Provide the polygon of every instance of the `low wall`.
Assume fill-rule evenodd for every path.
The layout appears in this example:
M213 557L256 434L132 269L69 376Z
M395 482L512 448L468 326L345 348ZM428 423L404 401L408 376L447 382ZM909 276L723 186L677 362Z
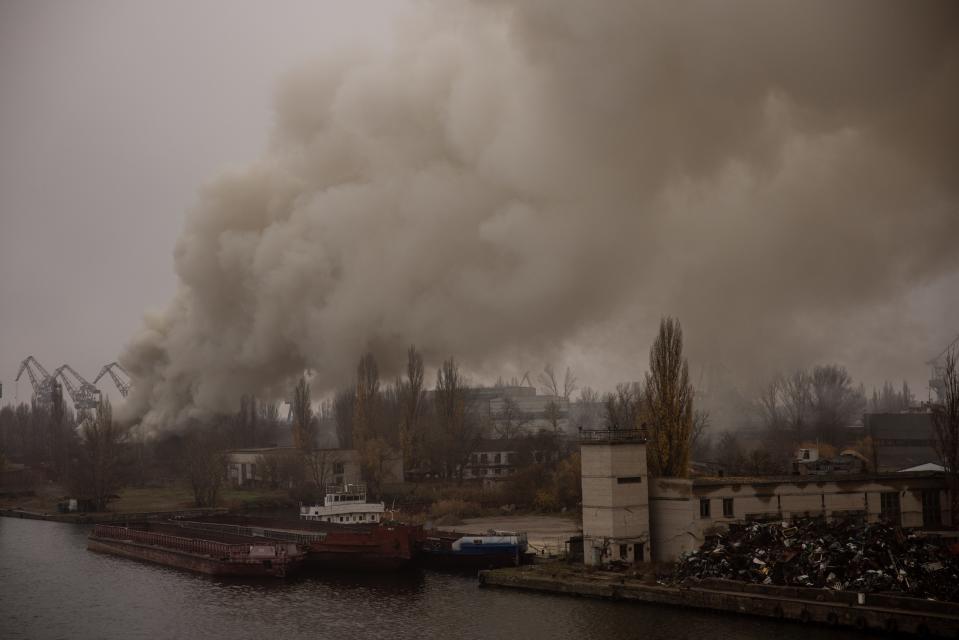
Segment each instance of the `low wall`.
M479 577L480 585L522 589L570 595L698 608L703 609L865 630L878 630L917 635L954 638L959 636L959 605L880 595L863 595L860 604L860 594L816 589L806 589L717 581L673 587L646 584L607 572L584 572L577 574L553 575L543 566L538 567L481 571Z
M673 478L649 478L649 501L651 546L652 560L656 562L674 562L683 553L697 548L703 544L703 532L698 515L698 500L692 500L692 481L687 479Z

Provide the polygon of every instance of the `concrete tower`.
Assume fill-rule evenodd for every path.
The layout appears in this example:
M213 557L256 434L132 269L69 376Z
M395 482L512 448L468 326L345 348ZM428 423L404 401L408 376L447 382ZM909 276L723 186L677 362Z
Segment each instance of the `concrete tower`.
M614 562L633 564L651 559L648 484L646 454L646 432L637 430L593 430L580 432L583 505L583 540L584 560L587 565L604 565Z

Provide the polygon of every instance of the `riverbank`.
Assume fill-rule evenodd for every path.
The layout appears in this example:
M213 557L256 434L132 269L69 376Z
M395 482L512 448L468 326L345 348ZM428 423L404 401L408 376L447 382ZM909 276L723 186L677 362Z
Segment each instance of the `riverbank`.
M522 567L481 571L479 575L480 584L485 587L498 587L613 600L638 602L692 608L857 629L885 631L917 635L955 638L959 633L959 605L918 599L874 594L861 594L828 590L758 585L722 580L692 582L679 586L662 586L649 579L634 579L620 573L588 570L584 567L559 562Z
M106 512L84 513L61 513L58 504L64 501L69 492L66 487L53 483L40 486L25 494L7 496L0 500L0 516L25 517L66 522L104 522L120 517L127 519L144 514L166 514L208 512L212 510L199 510L195 508L193 495L188 487L181 485L137 488L131 487L122 489L110 503ZM253 490L225 487L221 492L217 501L219 509L212 511L235 510L295 508L296 504L291 501L286 490L257 489Z
M18 508L0 508L0 517L4 517L47 521L78 524L89 524L124 521L160 520L179 517L185 518L196 517L225 513L228 511L222 508L149 511L139 512L119 512L115 511L82 513L53 513L34 511Z

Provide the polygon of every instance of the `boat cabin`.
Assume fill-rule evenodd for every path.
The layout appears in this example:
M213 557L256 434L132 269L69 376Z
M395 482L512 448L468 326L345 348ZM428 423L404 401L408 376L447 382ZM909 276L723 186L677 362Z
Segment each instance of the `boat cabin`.
M377 523L382 520L385 509L384 503L367 503L366 485L358 483L342 485L328 485L326 491L323 505L300 506L300 519L343 524L362 524Z

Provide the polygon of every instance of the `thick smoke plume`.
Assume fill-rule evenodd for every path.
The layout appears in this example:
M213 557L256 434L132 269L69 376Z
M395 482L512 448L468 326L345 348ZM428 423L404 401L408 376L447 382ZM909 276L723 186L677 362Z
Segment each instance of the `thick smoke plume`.
M186 417L235 407L239 393L283 394L289 379L309 367L320 389L349 380L359 354L371 348L388 371L414 342L434 361L450 353L474 367L546 356L585 337L609 347L601 334L627 335L641 323L653 331L662 313L681 317L694 356L751 366L761 361L783 362L841 340L828 323L864 306L897 300L908 288L954 274L959 266L959 4L952 2L612 2L428 3L401 23L389 54L348 55L305 66L280 82L272 141L261 159L246 171L220 178L204 189L175 250L180 289L164 314L148 318L121 358L136 380L127 409L153 427L173 426Z

